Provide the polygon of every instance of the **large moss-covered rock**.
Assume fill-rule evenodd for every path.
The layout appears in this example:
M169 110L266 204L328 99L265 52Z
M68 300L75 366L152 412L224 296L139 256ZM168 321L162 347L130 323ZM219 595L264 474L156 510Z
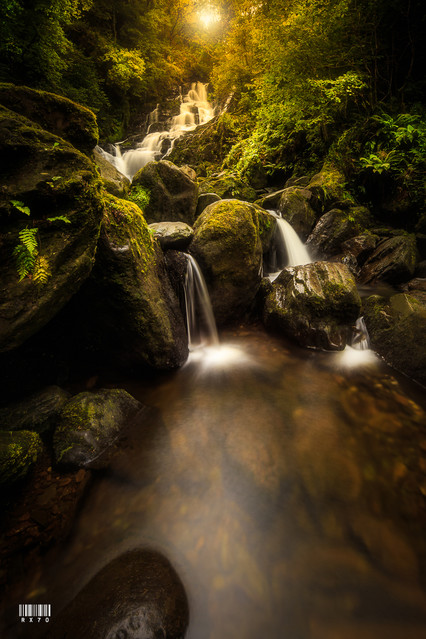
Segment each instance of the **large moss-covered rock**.
M272 289L265 299L264 319L266 326L283 333L294 339L303 346L332 350L342 350L351 338L352 327L360 313L361 302L353 277L345 265L337 263L318 262L294 267L286 267L272 285Z
M104 156L99 150L99 146L93 150L93 157L94 161L97 166L100 173L103 185L106 191L118 197L125 197L128 193L130 189L130 180L116 169Z
M316 215L312 205L313 196L311 191L293 186L285 189L283 191L278 204L278 209L284 219L288 221L303 241L307 239L316 221Z
M94 639L184 639L189 619L189 607L185 590L179 577L167 559L155 550L135 549L116 558L96 574L68 606L55 617L49 627L46 639L74 639L79 636Z
M37 459L42 450L42 445L40 437L37 433L24 430L17 432L0 431L0 485L10 484L25 477Z
M99 136L98 128L95 116L92 111L64 97L44 91L32 89L24 86L18 86L8 83L0 83L0 103L9 109L24 116L54 134L66 140L83 153L90 154L98 142Z
M186 361L188 350L185 327L179 304L168 279L161 250L151 233L140 209L133 203L108 195L105 199L105 211L99 243L96 264L90 279L84 291L90 316L95 326L94 340L100 350L107 351L118 361L126 365L141 364L163 369L178 367Z
M158 162L149 162L146 166L139 170L133 178L132 189L141 186L149 192L149 202L144 209L145 218L148 222L179 221L192 225L194 220L198 197L198 187L195 181L190 178L185 171L181 170L170 161L162 160Z
M415 235L400 235L383 240L379 242L375 250L366 261L363 267L360 278L363 283L369 283L378 280L382 280L391 283L400 283L409 280L413 275L416 267L417 259L417 249Z
M346 178L339 168L332 163L326 162L320 172L314 175L309 182L307 187L318 200L322 203L324 212L338 202L347 202L349 206L352 202L345 189L346 183Z
M0 195L0 352L16 348L53 318L79 288L92 269L103 209L101 185L94 166L88 158L62 139L42 129L22 116L0 107L0 171L4 180ZM32 233L38 256L29 271L29 276L19 282L16 247L22 244L19 234L27 228ZM27 260L27 253L22 247L20 265ZM48 220L61 217L66 219Z
M51 429L55 426L61 410L64 404L69 400L70 396L68 392L57 386L51 386L35 393L29 397L22 400L16 403L0 408L0 429L12 431L17 430L28 430L42 433Z
M387 362L399 370L421 383L426 384L426 303L422 302L419 298L407 293L399 293L387 299L380 296L371 296L363 301L363 307L364 318L369 332L372 348L385 358Z
M69 464L84 467L101 467L107 464L107 458L103 455L101 463L99 459L115 441L125 425L140 410L141 404L125 391L120 389L103 389L95 392L82 392L66 403L61 412L58 425L55 431L53 441L56 461L61 464Z
M194 238L189 249L199 263L208 284L216 321L221 324L239 320L252 305L261 282L262 254L266 249L271 239L275 225L275 219L259 207L236 200L222 200L208 206L196 221Z
M250 202L254 202L257 197L256 191L248 184L235 175L225 171L217 175L210 177L200 181L200 193L215 193L222 199L236 199Z
M363 207L352 207L345 210L336 208L329 211L322 216L315 226L307 241L307 245L312 255L321 259L332 257L342 252L342 244L349 239L360 235L370 223L370 216L368 210Z

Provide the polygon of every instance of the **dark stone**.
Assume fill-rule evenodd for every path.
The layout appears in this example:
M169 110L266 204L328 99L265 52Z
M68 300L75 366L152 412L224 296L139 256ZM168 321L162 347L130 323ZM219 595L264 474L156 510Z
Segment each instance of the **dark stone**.
M369 283L381 280L391 283L400 283L409 280L413 275L415 270L417 259L417 252L415 236L406 234L390 238L379 242L375 250L365 263L361 272L360 279L362 283Z
M361 301L355 285L355 281L347 267L343 264L327 262L315 262L317 263L285 268L272 285L272 291L267 295L264 312L264 320L267 327L282 332L296 340L302 346L332 350L342 350L351 339L352 327L359 315Z
M278 209L284 219L288 221L302 240L305 241L308 237L316 221L316 215L311 203L313 197L310 190L296 187L290 187L283 190L279 203Z
M375 248L379 240L379 237L375 235L366 233L352 238L342 243L341 249L345 254L349 254L355 258L358 265L362 266L362 265Z
M0 352L16 348L46 325L66 304L89 275L92 269L103 210L103 203L97 171L90 160L64 140L48 132L21 116L0 107L0 171L5 181L0 193L0 286L2 293L0 304ZM19 281L14 251L19 242L19 233L27 227L37 229L38 256L31 276ZM13 201L21 202L30 210L28 216L13 205ZM49 222L47 218L65 216L70 223L59 220ZM45 275L41 281L36 279L41 273Z
M282 190L275 191L264 196L254 202L263 208L267 210L277 210L281 199L282 194L284 193L285 189L280 189Z
M182 222L161 222L150 224L149 227L154 233L154 237L158 240L163 250L168 249L184 250L189 246L194 234L194 230L188 225Z
M310 177L308 176L302 176L300 177L292 177L287 180L285 184L285 189L289 188L290 187L300 187L302 188L307 187L310 181Z
M333 209L324 214L317 223L307 241L307 246L313 256L320 259L329 258L342 253L342 244L346 241L361 234L365 229L368 224L369 218L368 210L362 207L354 207L345 211L338 209Z
M127 423L141 409L141 404L125 391L120 389L104 389L94 392L84 392L77 395L65 404L61 412L58 424L53 438L55 457L57 463L87 468L99 468L108 465L109 458L104 454L113 444Z
M93 159L99 170L105 190L113 195L120 197L126 196L130 189L130 180L116 169L104 156L98 149L100 147L93 149Z
M426 305L426 277L424 278L416 278L410 281L401 287L403 291L408 293L412 296Z
M418 263L415 270L415 276L419 278L426 278L426 260L425 260Z
M95 116L92 111L62 96L47 92L33 89L23 86L17 86L7 83L0 83L0 104L38 124L44 129L66 140L76 148L88 155L98 143L99 134Z
M143 211L147 222L176 221L184 222L192 226L194 220L198 197L198 185L185 172L169 161L162 160L158 162L150 162L136 173L133 179L132 188L140 185L149 191L149 202Z
M184 284L188 266L188 256L180 251L168 250L165 255L165 262L170 281L174 291L178 299L183 300Z
M386 299L374 294L363 301L363 313L368 330L372 347L376 351L391 365L422 384L426 384L426 304L412 294L401 293Z
M196 211L196 219L203 212L206 207L215 202L220 201L221 198L215 193L201 193L198 198L197 206Z
M55 386L50 386L14 404L0 408L0 429L12 431L19 430L27 430L42 433L52 429L56 424L61 410L63 406L70 398L70 394L59 387Z
M92 578L74 599L54 620L45 639L74 639L78 637L96 639L183 639L189 622L189 609L186 593L179 577L167 559L155 551L135 549L122 555L112 561Z
M7 485L15 482L25 477L36 461L42 450L42 443L40 437L37 433L24 430L14 432L0 431L0 485Z

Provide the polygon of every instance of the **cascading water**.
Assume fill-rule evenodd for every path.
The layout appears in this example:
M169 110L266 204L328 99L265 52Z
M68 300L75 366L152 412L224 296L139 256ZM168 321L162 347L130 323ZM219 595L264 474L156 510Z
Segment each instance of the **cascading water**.
M370 341L368 331L363 317L359 317L357 320L353 330L351 345L347 345L345 349L338 354L338 363L345 368L349 368L358 367L364 365L370 365L377 362L377 358L374 352L370 348Z
M353 336L351 345L353 349L362 351L370 349L370 341L368 331L363 317L359 317L356 322Z
M311 263L312 260L305 245L303 244L293 227L276 212L271 210L267 211L276 218L277 222L275 233L271 249L267 259L267 276L272 282L286 266L296 266Z
M205 346L218 346L219 342L218 333L208 291L204 278L196 261L191 255L187 255L188 261L187 269L184 286L187 327L189 347L190 351Z
M158 129L160 116L159 105L148 117L148 133L141 143L134 149L121 153L120 142L114 146L113 153L106 152L101 147L97 147L100 153L123 174L131 180L137 171L151 161L165 157L170 153L177 138L186 132L194 130L198 125L206 123L214 117L214 109L207 99L207 92L206 85L197 82L192 84L189 93L182 98L179 114L171 118L170 127L160 131L153 129Z

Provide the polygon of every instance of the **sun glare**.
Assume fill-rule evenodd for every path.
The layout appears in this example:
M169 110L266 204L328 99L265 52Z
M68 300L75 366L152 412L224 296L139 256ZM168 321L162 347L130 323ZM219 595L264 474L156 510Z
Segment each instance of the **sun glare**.
M199 14L199 19L204 27L207 29L220 20L220 15L217 9L211 7L207 7L199 11L198 16Z

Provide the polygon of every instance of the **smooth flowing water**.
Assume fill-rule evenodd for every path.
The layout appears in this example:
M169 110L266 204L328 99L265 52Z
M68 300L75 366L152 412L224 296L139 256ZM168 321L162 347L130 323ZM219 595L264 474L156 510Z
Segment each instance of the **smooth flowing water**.
M265 261L267 274L270 280L274 281L285 267L302 265L311 263L312 260L306 247L288 221L284 220L279 213L269 209L268 212L276 218L276 228L271 247Z
M265 334L262 328L241 328L238 332L220 337L224 344L232 343L246 359L225 361L221 367L190 363L179 371L145 382L133 381L122 385L149 407L133 424L108 473L97 478L83 507L68 545L46 556L44 571L31 575L16 594L17 602L28 601L29 593L51 603L57 611L104 565L127 549L143 546L156 547L172 560L186 587L190 602L189 639L418 639L426 637L425 569L426 565L426 439L424 411L404 391L391 371L378 359L355 369L340 365L339 354L304 351Z
M196 261L189 253L187 256L188 264L185 278L184 287L188 341L190 351L207 346L219 346L219 341L217 329L209 295L205 281L201 271Z
M165 124L163 130L151 130L158 128L159 118L159 106L149 115L148 130L147 135L137 147L122 153L120 143L116 144L112 154L97 146L100 153L124 175L131 180L138 170L142 168L149 162L166 156L171 150L176 140L186 132L194 130L198 125L206 123L214 117L214 109L208 101L206 85L197 82L192 84L189 93L182 98L179 114L171 118L171 122L167 125Z

